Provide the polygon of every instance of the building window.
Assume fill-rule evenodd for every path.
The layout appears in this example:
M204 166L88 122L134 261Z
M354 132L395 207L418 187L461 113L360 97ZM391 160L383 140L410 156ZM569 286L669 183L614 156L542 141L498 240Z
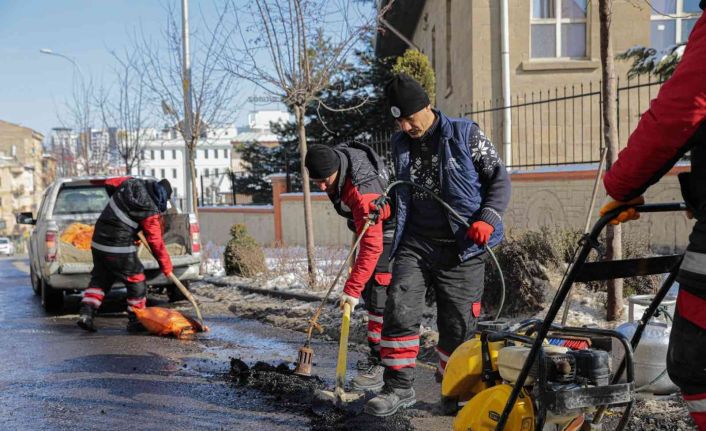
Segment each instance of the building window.
M219 169L217 168L215 168L214 171L214 176L217 177L218 177L219 173Z
M160 178L162 179L166 178L166 171L165 169L161 169L160 172Z
M175 179L177 178L177 169L173 168L175 169L172 169L172 178Z
M583 59L587 57L587 0L532 0L531 7L531 58L570 58Z
M228 149L224 149L224 156L226 159L230 156L229 155Z
M207 159L209 158L209 154L208 156L209 152L208 149L205 149L204 152L204 158Z
M164 150L160 150L160 158L161 160L165 160L165 152Z
M155 160L155 152L154 150L150 150L150 158L151 160Z
M172 151L172 159L176 160L177 158L177 152L174 148Z
M210 169L206 168L204 170L204 176L208 177L209 175L209 170Z
M151 176L154 177L155 177L156 173L155 169L151 169Z
M146 170L144 169L141 170L141 175L144 176L146 176Z
M446 90L448 96L452 91L452 53L451 55L452 47L452 42L451 7L451 0L446 0L446 26L445 30L446 34L446 39L445 37L446 45L445 49L446 51Z
M699 6L699 0L652 0L652 7L650 38L651 47L655 49L659 52L664 51L677 44L685 43L695 24L702 12Z

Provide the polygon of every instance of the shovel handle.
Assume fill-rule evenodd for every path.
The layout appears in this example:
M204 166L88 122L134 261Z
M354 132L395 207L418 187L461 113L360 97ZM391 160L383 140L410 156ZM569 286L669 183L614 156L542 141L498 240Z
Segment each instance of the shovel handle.
M344 305L339 343L339 349L336 370L336 378L335 389L337 393L342 392L345 383L347 364L347 353L349 333L351 308L350 304L346 302Z
M170 272L168 277L177 287L181 292L188 300L192 305L195 311L200 324L205 327L203 319L199 308L195 300L191 294L181 282L174 274ZM139 239L144 246L150 253L153 257L154 255L142 231L138 231L137 235Z

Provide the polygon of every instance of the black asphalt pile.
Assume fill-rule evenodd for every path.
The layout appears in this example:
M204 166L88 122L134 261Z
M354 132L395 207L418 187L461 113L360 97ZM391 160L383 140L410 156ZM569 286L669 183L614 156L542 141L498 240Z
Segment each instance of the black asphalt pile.
M281 363L276 366L262 362L258 362L251 367L241 360L236 358L231 358L230 378L238 384L254 388L274 396L277 401L290 405L310 407L315 389L324 389L324 382L316 376L304 377L296 375L288 363Z
M263 362L258 362L251 367L239 358L231 358L230 379L238 385L250 387L274 397L276 402L288 409L298 409L312 417L311 430L361 430L400 431L413 429L409 419L403 412L386 418L373 417L363 413L363 407L365 402L371 395L345 405L341 408L336 407L332 404L321 407L321 403L314 399L317 390L326 390L324 381L317 376L303 377L295 374L289 364L283 363L276 366Z

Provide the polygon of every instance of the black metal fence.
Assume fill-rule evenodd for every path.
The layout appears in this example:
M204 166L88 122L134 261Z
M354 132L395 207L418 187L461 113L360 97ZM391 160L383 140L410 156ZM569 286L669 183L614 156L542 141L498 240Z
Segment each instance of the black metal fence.
M503 140L503 111L509 108L511 115L511 132L512 166L516 168L531 168L562 165L598 163L603 145L603 130L601 82L582 84L515 96L507 108L501 98L462 106L462 116L475 120L500 150ZM616 99L617 105L619 141L621 146L625 145L640 116L649 107L649 102L656 94L662 82L649 78L638 77L622 87L619 81Z

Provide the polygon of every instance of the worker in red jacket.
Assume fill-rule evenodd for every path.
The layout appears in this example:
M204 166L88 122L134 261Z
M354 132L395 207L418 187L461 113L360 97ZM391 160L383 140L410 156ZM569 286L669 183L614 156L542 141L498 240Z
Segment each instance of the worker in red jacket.
M161 214L166 211L172 191L170 183L165 178L159 182L128 177L106 180L106 186L113 195L96 223L91 246L94 266L88 288L84 291L78 324L82 328L91 332L95 331L94 318L106 295L116 281L122 282L127 288L128 319L127 330L133 332L144 330L133 311L134 308L146 308L146 286L143 266L137 255L138 232L143 231L151 250L164 274L168 278L172 271L172 263L162 238Z
M680 387L692 417L700 430L706 431L706 18L702 15L692 30L681 60L671 78L664 84L646 112L642 115L637 127L630 137L626 148L620 153L617 161L606 174L604 182L607 193L613 200L601 208L601 215L626 203L633 205L644 203L642 195L649 186L657 182L687 151L691 151L691 172L678 175L689 215L697 220L689 239L689 243L677 279L680 285L667 359L667 366L670 378ZM639 218L634 208L623 212L612 222L617 223ZM704 9L706 0L702 0L700 6Z
M358 375L350 381L351 389L359 391L378 391L382 388L384 368L381 362L381 334L388 287L391 279L389 254L395 225L390 219L390 206L385 204L378 210L375 200L381 196L388 184L387 170L382 160L369 146L353 141L331 147L323 145L312 145L307 152L305 164L313 183L322 191L326 192L338 214L347 218L349 227L360 236L367 220L372 216L375 222L367 230L361 239L356 259L339 300L341 307L347 302L353 310L362 296L368 315L368 340L370 351L368 358L358 364Z

